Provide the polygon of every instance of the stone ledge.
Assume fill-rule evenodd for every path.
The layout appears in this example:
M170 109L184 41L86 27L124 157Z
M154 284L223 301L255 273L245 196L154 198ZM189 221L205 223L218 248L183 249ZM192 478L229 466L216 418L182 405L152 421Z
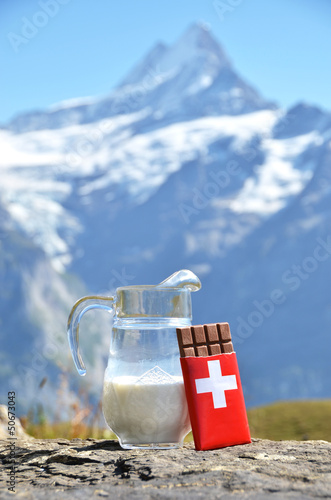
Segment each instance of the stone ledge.
M324 441L272 441L256 439L250 444L209 451L195 451L193 443L184 444L184 448L175 450L122 450L116 441L102 440L40 440L16 441L16 497L24 499L80 499L84 498L139 499L164 499L169 498L182 499L205 498L244 499L261 500L272 495L272 499L296 498L300 499L321 498L331 498L331 443ZM10 465L7 440L0 440L0 457L2 464L0 480L2 499L13 499L13 493L8 492L6 482L8 477L6 468Z

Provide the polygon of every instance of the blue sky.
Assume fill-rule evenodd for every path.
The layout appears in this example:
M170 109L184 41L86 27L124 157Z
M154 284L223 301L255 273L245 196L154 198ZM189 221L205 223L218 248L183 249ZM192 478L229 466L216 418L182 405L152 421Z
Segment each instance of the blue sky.
M159 40L172 44L190 24L196 21L205 22L220 42L240 74L261 91L264 96L286 107L302 100L331 110L331 2L326 0L128 0L123 2L110 0L0 0L0 123L4 123L17 114L26 111L44 108L62 100L85 96L105 95L122 79L130 68ZM218 12L215 3L219 6Z

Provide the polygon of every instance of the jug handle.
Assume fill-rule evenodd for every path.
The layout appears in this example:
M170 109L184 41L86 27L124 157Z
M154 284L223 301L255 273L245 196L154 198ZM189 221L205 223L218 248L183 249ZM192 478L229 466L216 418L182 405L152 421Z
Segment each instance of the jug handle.
M91 309L98 308L107 310L112 312L113 310L114 297L92 296L87 296L78 300L74 305L69 315L67 326L68 339L73 359L78 372L83 377L86 373L86 368L81 356L79 349L79 324L84 314Z

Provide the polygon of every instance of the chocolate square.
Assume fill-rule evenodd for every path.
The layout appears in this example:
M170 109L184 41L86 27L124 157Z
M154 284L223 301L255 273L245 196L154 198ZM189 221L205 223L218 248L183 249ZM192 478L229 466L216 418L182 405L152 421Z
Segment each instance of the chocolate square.
M202 346L198 346L196 347L197 355L198 356L208 356L208 349L206 345Z
M227 341L231 341L231 335L229 325L228 323L219 323L218 322L217 327L219 334L219 336L222 341L223 342Z
M198 345L201 344L206 344L206 339L203 326L202 325L198 325L196 326L192 326L191 329L193 333L194 343Z
M216 342L220 341L219 340L219 337L216 324L206 324L208 325L204 325L204 328L207 339L209 343Z

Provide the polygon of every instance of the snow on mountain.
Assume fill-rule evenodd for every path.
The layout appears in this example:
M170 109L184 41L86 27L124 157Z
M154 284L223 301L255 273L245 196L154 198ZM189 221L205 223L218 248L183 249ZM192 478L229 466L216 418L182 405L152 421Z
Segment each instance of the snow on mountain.
M263 144L266 156L264 163L258 170L255 178L248 178L239 196L231 203L231 207L234 211L264 214L271 215L286 206L290 197L301 192L304 187L314 174L312 169L303 170L295 168L294 161L303 151L311 146L318 145L324 142L316 131L289 139L278 140L271 138L265 139Z
M83 229L78 214L65 208L65 201L75 194L78 198L80 207L90 205L93 196L103 191L106 204L116 201L116 197L126 195L129 203L134 205L146 202L172 174L181 168L183 164L208 156L209 147L218 141L229 140L228 153L240 153L256 137L263 137L261 148L266 159L253 176L248 178L243 186L229 202L229 208L236 212L254 212L271 214L284 206L291 197L300 191L313 173L293 168L292 159L307 147L321 140L316 132L293 139L272 139L270 135L280 111L267 110L232 116L215 116L169 124L161 124L149 131L145 123L149 115L148 110L115 117L92 124L70 126L59 129L43 130L17 134L7 131L0 131L2 184L0 190L2 202L11 215L15 226L26 234L50 256L56 268L63 271L71 262L70 241ZM113 186L122 186L119 191Z
M24 335L24 321L28 325L30 341L40 349L44 338L42 309L52 308L59 313L45 315L47 324L64 317L74 294L68 285L76 275L92 293L112 291L118 286L137 283L157 283L177 269L190 268L200 275L204 288L193 298L195 322L230 321L245 379L245 390L252 404L283 397L324 397L329 394L324 378L330 376L325 353L321 361L313 360L310 371L319 389L303 375L307 349L301 339L308 343L314 320L318 316L318 337L324 353L331 347L328 335L329 309L328 293L322 266L309 278L312 287L301 287L298 293L292 295L290 285L281 278L292 266L310 256L319 237L327 238L329 233L330 181L329 168L331 129L331 114L302 102L287 110L278 109L241 78L212 34L201 25L192 25L173 46L158 43L108 96L60 103L47 110L20 115L0 132L1 159L0 214L0 233L4 239L0 252L11 272L3 276L5 285L10 287L10 276L14 276L20 293L3 298L3 322L7 321L6 336L15 328L19 335ZM269 298L272 289L281 289L288 300L258 327L252 327L248 322L258 303ZM281 330L296 351L295 364L288 351L278 365L274 355ZM97 392L102 383L102 366L93 362L90 383ZM88 353L95 344L95 356L100 357L108 340L90 337ZM6 318L6 311L13 307L15 295L20 309L20 321ZM84 285L78 285L76 299ZM7 351L12 344L3 342Z

